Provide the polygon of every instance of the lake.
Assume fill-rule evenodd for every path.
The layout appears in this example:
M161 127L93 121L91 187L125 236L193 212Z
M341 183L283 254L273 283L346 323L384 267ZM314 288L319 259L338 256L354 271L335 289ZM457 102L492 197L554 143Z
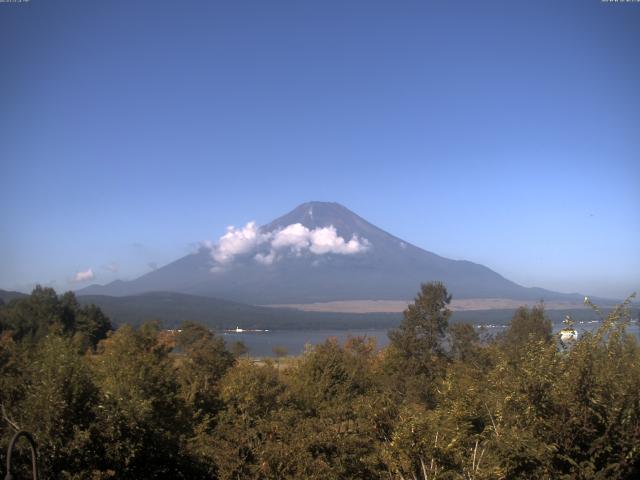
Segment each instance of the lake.
M220 333L228 344L241 340L247 347L251 356L256 357L273 357L273 347L283 347L287 349L289 355L298 355L303 353L306 344L316 345L324 342L327 338L336 337L341 344L350 336L363 336L376 339L378 347L388 346L389 340L387 335L388 329L355 329L349 330L328 329L324 330L276 330L257 332L224 332ZM580 333L597 329L600 324L599 320L589 322L576 322L575 328ZM487 332L491 334L499 333L507 327L503 325L491 325L485 327ZM640 338L640 332L637 321L629 326L628 331ZM554 323L554 332L558 332L563 327L563 323Z

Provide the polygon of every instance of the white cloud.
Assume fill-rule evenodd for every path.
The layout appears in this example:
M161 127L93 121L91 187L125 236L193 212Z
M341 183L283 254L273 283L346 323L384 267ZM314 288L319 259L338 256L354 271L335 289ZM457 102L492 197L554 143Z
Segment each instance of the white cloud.
M292 252L299 253L307 249L318 256L329 253L348 255L349 254L359 253L369 248L369 242L365 239L361 239L355 235L348 241L338 235L334 226L318 228L311 230L299 223L295 223L288 226L276 233L271 243L272 248L277 249L290 248Z
M335 226L322 227L311 230L300 223L291 224L277 231L266 233L261 232L254 222L249 222L242 228L228 227L226 233L220 237L218 245L213 245L209 241L201 244L209 249L212 257L218 263L212 268L213 272L221 271L223 266L231 263L236 256L252 254L255 261L264 265L270 265L279 260L283 255L292 254L299 256L305 252L309 252L315 255L333 254L348 255L364 252L370 247L369 240L354 235L348 240L338 235Z
M73 278L72 283L79 283L94 280L95 276L91 268L88 269L84 271L82 271L76 272Z
M338 236L336 230L333 226L316 229L310 232L311 242L310 250L314 253L319 255L329 253L341 254L345 255L359 253L369 248L369 242L365 239L359 239L355 234L347 243L343 237Z
M270 265L274 263L277 259L278 258L276 252L272 249L268 254L258 253L254 256L254 258L257 262L262 264L265 265Z
M283 249L288 248L298 253L308 248L310 244L310 230L299 223L292 224L276 232L272 241L271 242L271 246L275 249Z
M223 264L229 263L233 260L235 256L249 253L257 248L257 246L267 240L268 235L260 233L259 229L254 222L248 222L243 229L237 229L233 226L228 226L226 234L219 238L219 244L212 249L212 256L218 263Z

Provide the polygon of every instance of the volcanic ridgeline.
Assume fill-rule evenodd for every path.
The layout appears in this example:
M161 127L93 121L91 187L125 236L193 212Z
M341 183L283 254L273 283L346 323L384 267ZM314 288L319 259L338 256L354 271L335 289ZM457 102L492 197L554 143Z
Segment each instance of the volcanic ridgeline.
M231 231L230 246L234 247L233 240L248 241L230 255L223 247L224 238L218 246L203 246L197 251L131 281L118 280L105 285L92 285L79 291L78 295L100 295L125 296L157 291L182 293L263 305L276 304L298 304L360 299L379 300L412 299L421 283L434 280L443 281L454 298L498 298L502 299L580 301L581 295L554 292L540 288L527 288L510 281L486 266L463 260L452 260L420 248L377 227L338 203L307 202L260 228L247 226L247 232ZM242 238L245 233L254 239Z

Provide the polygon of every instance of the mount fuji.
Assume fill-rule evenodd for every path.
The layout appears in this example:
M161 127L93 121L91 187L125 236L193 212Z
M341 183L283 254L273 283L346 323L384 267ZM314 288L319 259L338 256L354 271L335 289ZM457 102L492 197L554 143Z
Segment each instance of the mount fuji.
M412 298L422 282L438 280L443 282L456 299L487 298L513 299L525 301L546 300L578 301L578 294L564 294L538 288L528 288L514 283L487 267L470 261L448 259L418 247L377 227L338 203L309 202L300 205L290 212L261 227L251 223L240 229L230 228L217 244L204 245L197 251L131 281L118 280L105 285L92 285L76 292L80 295L127 296L159 291L181 293L262 305L277 304L294 304L354 300L396 300Z

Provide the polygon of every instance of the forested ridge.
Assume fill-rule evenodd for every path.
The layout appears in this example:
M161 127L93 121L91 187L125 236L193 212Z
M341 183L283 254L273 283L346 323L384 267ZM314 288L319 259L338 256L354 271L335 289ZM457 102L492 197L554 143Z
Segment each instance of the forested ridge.
M486 338L470 325L450 323L450 296L442 283L423 284L414 302L408 307L398 328L389 331L390 346L380 351L369 338L352 338L342 344L330 339L283 364L272 360L254 361L201 325L185 321L180 333L169 333L153 320L137 328L125 325L114 331L110 321L98 307L80 305L72 292L59 296L52 289L37 287L30 296L0 303L0 400L4 417L0 422L1 470L5 476L5 448L18 427L32 433L38 445L40 478L55 479L462 479L631 479L640 477L640 350L636 336L625 333L630 317L628 301L604 316L600 328L566 347L557 340L542 305L517 310L508 329L498 337ZM28 478L29 454L24 444L13 459L14 478Z

